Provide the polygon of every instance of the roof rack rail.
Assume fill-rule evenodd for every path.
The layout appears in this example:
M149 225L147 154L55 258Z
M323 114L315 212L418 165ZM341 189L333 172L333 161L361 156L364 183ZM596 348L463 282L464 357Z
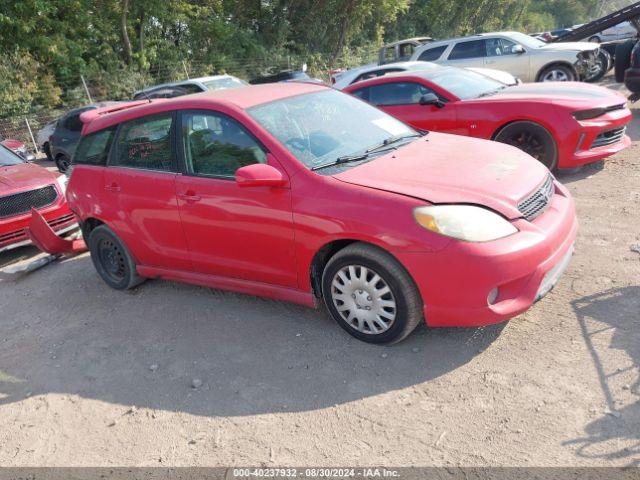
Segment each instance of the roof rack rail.
M632 4L603 17L583 25L551 41L554 42L565 42L578 41L592 36L625 21L630 21L640 33L640 2L636 2Z

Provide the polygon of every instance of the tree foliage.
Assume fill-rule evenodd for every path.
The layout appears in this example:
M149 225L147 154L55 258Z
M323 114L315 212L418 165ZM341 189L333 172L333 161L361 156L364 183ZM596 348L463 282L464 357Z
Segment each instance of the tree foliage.
M583 22L603 12L603 1L596 0L170 0L0 0L1 116L38 105L46 107L72 103L84 95L80 75L88 79L95 96L126 98L134 89L150 83L184 77L187 64L191 74L209 74L226 71L245 76L261 73L268 66L283 66L304 61L317 73L334 66L363 62L375 58L375 51L383 42L416 35L428 35L440 38L501 29L536 31Z

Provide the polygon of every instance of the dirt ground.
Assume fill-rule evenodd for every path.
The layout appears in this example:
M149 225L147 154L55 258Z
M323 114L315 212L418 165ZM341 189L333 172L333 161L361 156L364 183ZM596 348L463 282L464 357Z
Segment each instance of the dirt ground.
M17 280L0 276L0 466L226 466L239 465L534 466L640 466L640 255L630 248L640 242L640 106L629 131L635 145L613 159L560 177L576 198L581 226L574 260L556 289L528 312L503 325L479 329L419 329L404 342L392 347L371 346L352 339L324 314L289 304L162 281L150 281L129 294L112 291L99 279L87 255L52 265ZM32 248L1 255L0 266L34 255ZM203 385L192 387L195 378Z

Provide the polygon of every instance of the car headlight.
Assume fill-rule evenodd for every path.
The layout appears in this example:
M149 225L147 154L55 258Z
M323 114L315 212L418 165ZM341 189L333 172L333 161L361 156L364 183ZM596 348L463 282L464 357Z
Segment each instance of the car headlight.
M64 194L66 191L68 181L68 177L65 175L59 175L56 180L61 192Z
M467 205L438 205L414 208L414 216L418 224L426 229L436 233L461 240L472 242L482 242L494 240L513 234L519 231L510 222L497 214L485 208Z

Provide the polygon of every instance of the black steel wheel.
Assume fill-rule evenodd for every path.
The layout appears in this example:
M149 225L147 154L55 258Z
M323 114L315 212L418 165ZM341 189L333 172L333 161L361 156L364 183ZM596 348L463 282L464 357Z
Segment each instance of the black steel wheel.
M55 161L56 165L58 169L61 173L66 173L71 163L70 159L67 155L63 154L59 154L61 155L58 155Z
M508 144L520 149L542 163L550 170L556 169L558 160L558 154L556 144L554 138L545 128L538 124L526 121L520 121L509 124L495 135L494 140L499 142Z
M138 275L136 270L136 266L130 254L120 239L105 225L100 225L93 230L89 237L89 245L92 261L97 271L104 281L110 286L115 289L122 290L132 288L142 282L143 278Z

